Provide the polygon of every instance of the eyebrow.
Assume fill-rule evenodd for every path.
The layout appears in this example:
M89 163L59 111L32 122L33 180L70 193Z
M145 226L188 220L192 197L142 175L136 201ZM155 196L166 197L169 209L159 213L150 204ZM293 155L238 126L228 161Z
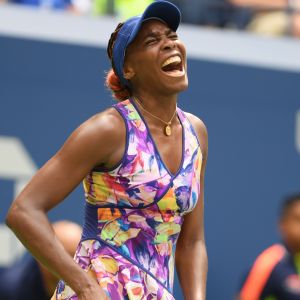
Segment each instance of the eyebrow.
M150 31L150 32L146 34L143 38L143 40L149 37L157 37L163 35L160 32L156 31ZM168 35L172 33L177 33L171 29L167 29L164 33L166 35Z

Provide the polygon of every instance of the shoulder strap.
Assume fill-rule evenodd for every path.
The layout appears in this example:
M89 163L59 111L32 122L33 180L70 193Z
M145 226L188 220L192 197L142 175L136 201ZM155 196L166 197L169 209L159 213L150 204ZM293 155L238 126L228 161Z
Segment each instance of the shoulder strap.
M183 125L183 126L187 132L188 132L190 136L189 138L193 140L194 141L192 141L194 145L200 146L200 140L199 142L198 136L194 128L194 127L189 119L183 110L181 110L178 106L177 108L177 112L180 119Z
M135 121L140 120L140 117L137 112L130 100L128 99L121 102L119 102L113 105L121 114L123 117L124 118L129 121Z

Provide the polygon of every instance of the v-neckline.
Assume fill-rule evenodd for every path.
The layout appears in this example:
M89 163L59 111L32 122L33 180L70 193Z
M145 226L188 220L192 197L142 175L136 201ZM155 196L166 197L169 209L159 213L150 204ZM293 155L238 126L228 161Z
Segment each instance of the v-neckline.
M163 166L165 170L170 176L173 179L178 176L178 175L181 171L183 167L185 155L185 131L182 119L181 120L182 117L178 108L176 113L180 122L182 129L182 138L181 142L182 146L181 161L178 169L175 174L172 173L166 165L163 160L161 156L155 141L153 137L152 136L151 132L145 119L137 105L133 99L129 98L130 103L132 104L136 111L138 115L144 124L146 128L147 132L147 134L149 137L154 148L155 154L156 159L160 161Z

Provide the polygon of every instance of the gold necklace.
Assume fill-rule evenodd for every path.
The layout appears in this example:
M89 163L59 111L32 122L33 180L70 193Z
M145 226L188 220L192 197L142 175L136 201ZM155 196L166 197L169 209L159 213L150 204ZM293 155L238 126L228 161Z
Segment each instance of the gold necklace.
M162 122L166 125L164 129L164 132L166 136L170 136L172 133L171 125L172 121L174 118L176 114L177 110L177 106L176 104L176 108L169 122L167 122L158 117L154 115L150 112L144 108L140 101L135 97L134 98L134 99L139 105L142 109L144 111L154 118L161 121Z

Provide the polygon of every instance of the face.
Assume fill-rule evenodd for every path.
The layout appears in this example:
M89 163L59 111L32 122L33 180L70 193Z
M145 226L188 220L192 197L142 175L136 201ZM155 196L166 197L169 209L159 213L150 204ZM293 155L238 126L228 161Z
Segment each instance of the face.
M160 93L168 94L173 94L178 93L186 89L188 85L186 57L186 51L185 47L178 37L176 33L169 28L166 24L158 20L147 20L142 26L137 36L127 49L124 67L124 75L132 82L133 90L146 89Z
M300 252L300 201L295 203L294 203L288 210L285 216L281 219L280 224L280 231L282 235L283 238L287 244L289 246L295 251Z

